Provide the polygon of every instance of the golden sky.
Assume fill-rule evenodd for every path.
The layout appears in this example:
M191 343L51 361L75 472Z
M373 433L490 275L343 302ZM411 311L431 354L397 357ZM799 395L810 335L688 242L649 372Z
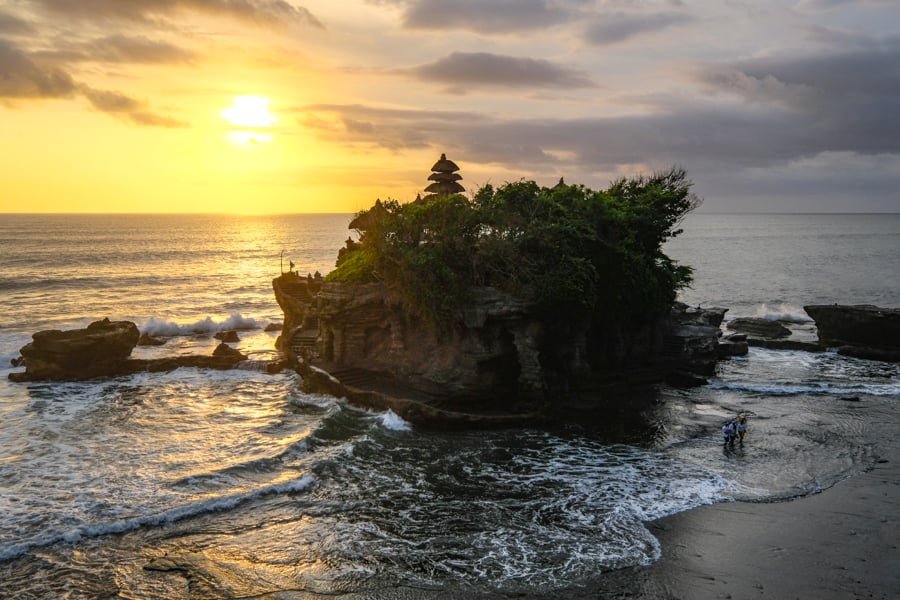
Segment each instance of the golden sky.
M900 210L900 134L898 130L900 42L898 4L882 0L713 1L651 0L0 0L0 212L185 212L262 213L353 212L380 198L413 199L427 184L428 169L443 151L460 165L467 189L526 177L548 186L560 178L602 188L613 178L680 164L688 169L711 210Z

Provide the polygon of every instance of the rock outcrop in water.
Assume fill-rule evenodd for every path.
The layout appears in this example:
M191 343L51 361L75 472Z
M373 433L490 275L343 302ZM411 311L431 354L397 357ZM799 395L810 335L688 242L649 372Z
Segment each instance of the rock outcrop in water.
M142 372L157 372L168 371L183 367L209 368L223 370L234 368L248 357L222 343L213 356L187 355L153 359L135 359L129 357L140 338L140 332L134 323L127 321L112 321L104 319L92 323L86 328L66 331L48 330L34 333L33 341L20 349L21 359L14 361L14 366L25 366L25 372L11 373L9 379L19 382L47 380L58 381L75 381L100 377L124 375Z
M671 384L683 387L688 387L707 383L702 376L714 374L718 359L744 355L749 351L746 339L739 336L724 340L720 339L721 331L720 326L728 309L722 308L710 308L690 307L682 303L675 303L666 324L663 356L668 358L671 362L667 367L667 379Z
M841 354L875 360L900 362L900 308L882 308L870 305L836 305L805 305L804 309L816 322L820 343L833 347L837 346Z
M695 309L678 303L668 318L657 318L602 332L593 330L590 322L565 330L548 330L548 325L526 302L492 288L474 289L469 303L462 309L463 321L450 330L438 330L409 316L383 284L347 284L326 282L310 289L306 280L286 273L272 281L276 299L285 312L285 326L278 346L294 357L307 384L317 391L344 396L369 408L390 409L411 420L448 421L471 424L483 423L495 414L500 422L509 422L510 415L531 413L548 404L559 405L580 394L603 395L604 390L662 381L670 372L677 383L702 384L706 380L693 378L687 373L711 374L720 355L719 326L727 309ZM746 354L746 341L741 348L725 354Z
M126 321L112 321L105 319L90 324L87 328L67 331L55 330L46 330L34 334L32 342L22 347L20 351L29 379L51 379L90 378L117 371L127 359L140 338L140 332L134 323Z
M525 414L537 408L557 414L577 404L591 410L607 397L623 403L622 387L661 381L672 367L709 372L720 354L739 354L743 343L718 343L722 310L714 324L671 323L673 318L714 318L699 310L670 311L678 290L690 281L691 269L668 258L661 249L664 241L679 234L678 222L699 203L683 170L675 168L646 177L620 180L601 192L563 183L547 189L529 181L480 188L470 199L459 194L457 166L443 156L433 168L429 195L407 204L377 200L370 209L362 211L349 223L360 238L339 251L335 268L322 283L285 273L273 282L276 297L286 316L279 346L294 356L307 384L333 394L338 383L342 394L364 405L375 392L386 398L416 399L422 409L447 409L460 414Z
M727 326L730 330L748 334L755 337L762 338L781 338L790 336L792 332L788 328L776 321L755 317L741 317L730 321Z

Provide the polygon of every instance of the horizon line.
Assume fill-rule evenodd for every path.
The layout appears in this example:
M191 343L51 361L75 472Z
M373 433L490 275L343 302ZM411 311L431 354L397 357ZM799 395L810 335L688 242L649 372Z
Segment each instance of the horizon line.
M327 216L352 215L361 211L337 212L303 212L281 213L258 213L200 212L42 212L0 212L0 216L218 216L241 217L311 216L316 215ZM692 215L739 216L764 215L900 215L900 210L894 211L699 211L687 214L686 218Z

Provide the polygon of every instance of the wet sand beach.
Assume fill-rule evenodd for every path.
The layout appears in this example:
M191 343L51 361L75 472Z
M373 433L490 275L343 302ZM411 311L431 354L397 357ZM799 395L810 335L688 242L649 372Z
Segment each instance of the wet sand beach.
M606 574L592 591L593 597L686 599L729 598L736 600L758 598L785 599L886 599L900 597L900 445L897 440L884 438L876 446L878 461L870 471L847 479L818 494L787 501L766 503L734 502L702 507L653 522L648 527L661 543L663 557L651 566L631 568Z

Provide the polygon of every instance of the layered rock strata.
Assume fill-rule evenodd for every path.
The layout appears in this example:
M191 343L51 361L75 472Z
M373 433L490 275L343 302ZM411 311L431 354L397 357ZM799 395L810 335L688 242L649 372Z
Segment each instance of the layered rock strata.
M327 372L346 388L375 390L380 387L388 397L418 398L423 404L475 412L528 412L538 405L559 405L579 394L600 394L611 386L661 382L669 370L711 372L720 354L719 327L726 309L696 310L680 305L669 317L659 316L626 326L584 322L574 325L561 318L556 325L523 300L492 288L474 288L458 322L441 330L408 316L398 299L381 283L359 284L324 283L315 289L302 287L304 280L286 275L272 281L276 299L285 312L284 328L277 345L298 360L304 376L323 382L331 381L312 369ZM727 342L727 355L746 353L746 342ZM347 385L347 379L356 381L358 385Z

